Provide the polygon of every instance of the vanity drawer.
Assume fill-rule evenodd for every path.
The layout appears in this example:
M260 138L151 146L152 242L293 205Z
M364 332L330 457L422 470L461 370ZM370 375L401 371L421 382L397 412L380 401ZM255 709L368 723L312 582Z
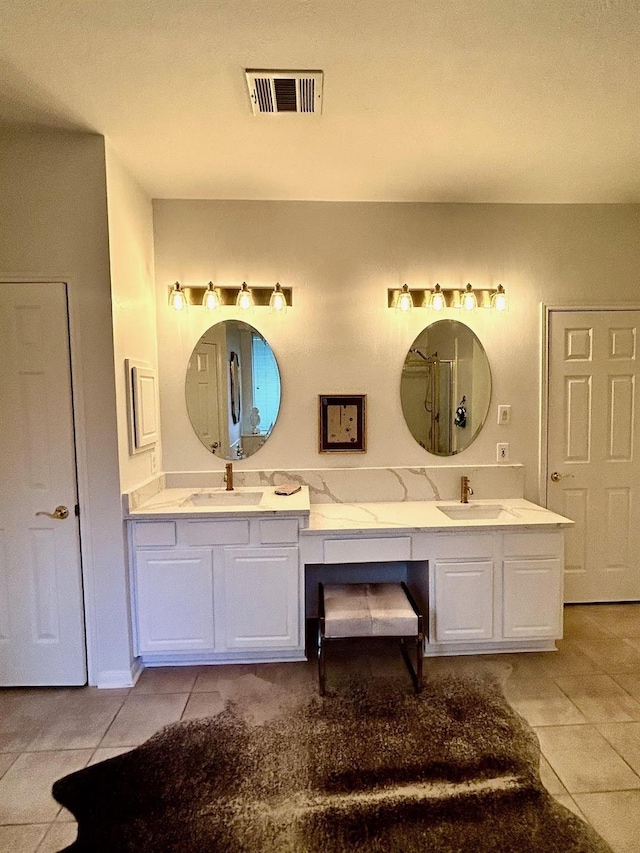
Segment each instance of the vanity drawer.
M152 522L136 522L133 524L134 532L134 541L136 546L146 547L161 546L167 547L176 545L176 523L172 521Z
M200 521L183 521L180 526L180 544L187 546L243 545L249 543L249 519L239 519L238 520Z
M259 521L259 539L261 544L282 544L297 543L299 527L297 519L279 519L277 520L267 519Z
M549 532L513 533L504 535L504 557L533 556L539 557L556 556L562 556L564 539L562 532Z
M481 535L470 533L435 535L430 548L430 557L434 558L457 559L474 559L489 558L493 556L496 543L495 537L490 534Z
M342 563L375 562L405 560L411 560L411 537L387 537L380 538L327 539L324 543L324 563Z

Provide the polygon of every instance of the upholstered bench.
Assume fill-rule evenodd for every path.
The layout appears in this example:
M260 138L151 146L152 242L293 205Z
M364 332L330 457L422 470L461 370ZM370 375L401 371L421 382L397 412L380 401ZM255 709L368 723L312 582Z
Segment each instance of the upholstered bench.
M421 691L422 683L423 635L423 618L414 599L405 583L331 584L319 583L318 667L320 695L325 695L325 648L328 643L337 640L361 638L394 638L400 641L402 653L417 692ZM408 643L415 645L416 665L414 670L406 647Z

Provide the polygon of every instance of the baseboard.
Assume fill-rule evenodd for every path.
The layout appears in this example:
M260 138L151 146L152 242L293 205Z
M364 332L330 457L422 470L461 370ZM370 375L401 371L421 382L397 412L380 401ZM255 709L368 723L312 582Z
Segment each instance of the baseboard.
M144 667L140 659L135 657L130 669L126 670L112 670L102 671L98 674L97 685L98 689L107 689L130 688L134 686L138 679Z
M260 652L220 653L216 654L208 653L186 655L182 653L178 654L159 653L155 655L142 655L139 659L144 667L173 666L221 665L240 664L283 663L305 661L306 657L302 649L289 652Z
M520 641L515 640L494 642L445 643L441 644L425 644L424 654L425 658L444 656L487 654L505 654L521 652L558 652L554 639L540 639Z

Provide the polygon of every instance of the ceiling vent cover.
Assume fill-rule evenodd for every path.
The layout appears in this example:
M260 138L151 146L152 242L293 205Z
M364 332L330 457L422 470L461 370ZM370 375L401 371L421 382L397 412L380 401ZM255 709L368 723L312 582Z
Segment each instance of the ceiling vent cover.
M246 75L253 115L287 113L320 114L322 110L323 71L277 71L246 69Z

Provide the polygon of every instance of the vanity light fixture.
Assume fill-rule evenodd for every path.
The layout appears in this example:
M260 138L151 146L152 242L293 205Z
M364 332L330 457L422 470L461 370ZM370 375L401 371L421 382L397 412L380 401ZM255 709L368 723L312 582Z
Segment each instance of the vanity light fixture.
M496 312L503 313L508 309L505 287L501 284L496 287L473 287L469 282L463 291L458 287L444 288L437 282L433 288L409 288L409 284L404 284L401 289L387 289L387 306L404 313L414 307L430 309L439 313L447 309L455 309L471 312L477 309L481 310L492 309Z
M195 284L181 285L178 281L169 287L169 305L177 310L183 310L189 306L202 307L206 310L213 311L220 309L239 309L245 311L252 307L267 308L278 313L285 313L285 309L293 306L293 288L281 286L278 282L274 287L261 285L249 287L245 281L240 285L216 285L210 280L208 284Z
M286 312L287 307L287 303L285 295L280 284L276 283L273 291L270 297L269 306L270 310L274 313L282 314Z
M413 307L413 300L407 284L405 283L397 297L396 304L396 309L402 313L408 313Z
M508 304L506 295L503 285L499 284L496 292L491 296L491 308L498 312L505 312L508 308Z
M210 281L203 295L202 304L204 308L211 311L216 310L221 307L221 301L219 293L214 287L213 282Z
M442 311L446 306L445 296L442 291L440 284L436 283L434 289L431 293L429 298L428 307L435 311Z
M187 310L186 309L189 303L187 295L182 289L180 283L176 281L170 292L169 299L169 304L174 310L179 311Z
M467 311L473 311L478 307L478 303L476 295L470 283L468 283L462 296L461 305L462 308Z
M236 307L246 311L253 307L253 298L251 292L248 288L246 282L243 282L240 290L238 293L236 301Z

